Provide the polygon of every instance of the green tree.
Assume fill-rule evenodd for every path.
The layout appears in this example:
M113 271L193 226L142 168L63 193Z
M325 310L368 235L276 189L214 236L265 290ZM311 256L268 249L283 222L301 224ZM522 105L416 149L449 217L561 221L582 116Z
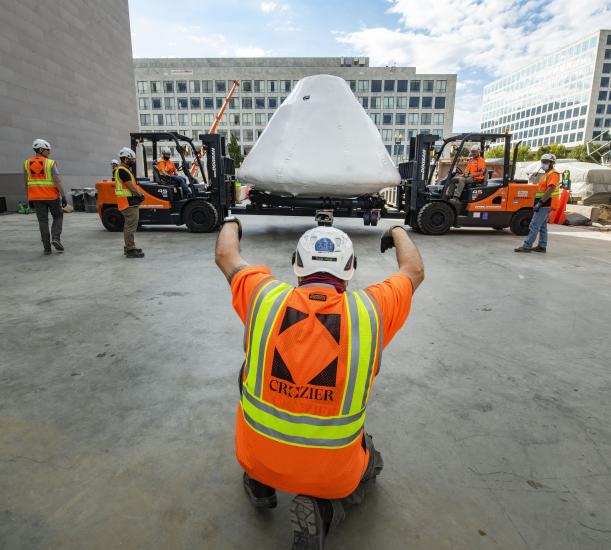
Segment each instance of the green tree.
M534 159L534 153L530 149L529 145L522 145L518 147L518 152L517 161L526 161ZM504 146L496 146L492 147L486 151L484 156L487 158L504 158ZM511 154L513 156L513 148Z
M536 158L540 159L543 154L551 153L555 155L557 159L569 158L569 149L565 145L553 143L552 144L539 147L536 153Z
M239 142L239 140L234 132L233 134L232 132L228 146L228 151L229 157L233 159L236 167L240 166L244 158L242 154Z
M585 144L580 144L570 149L569 153L567 158L571 158L578 161L589 162L593 162L593 160L589 157L587 152L587 148Z
M504 156L504 147L502 146L494 146L496 147L492 147L485 151L485 155L484 153L485 158L503 158Z

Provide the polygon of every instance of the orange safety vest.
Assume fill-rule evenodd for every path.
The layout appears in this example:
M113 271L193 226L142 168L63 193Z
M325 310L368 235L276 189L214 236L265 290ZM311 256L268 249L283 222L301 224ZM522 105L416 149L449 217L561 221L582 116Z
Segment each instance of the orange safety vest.
M483 158L480 155L479 157L470 159L467 164L464 172L470 176L476 182L483 182L485 178L486 164Z
M554 185L555 187L554 191L551 196L551 203L550 207L554 210L558 208L560 192L559 190L560 178L560 174L555 169L551 169L543 174L537 185L537 190L535 194L535 198L540 198L544 196L546 190L550 185Z
M56 186L52 176L52 169L55 164L55 160L49 159L41 155L36 155L31 158L24 161L24 165L27 176L27 193L29 201L48 201L57 200L61 194Z
M295 289L270 277L262 282L252 296L246 320L245 333L246 358L242 378L242 395L237 418L236 449L238 460L249 475L261 482L287 492L303 492L324 498L339 498L352 492L361 478L368 456L361 445L367 405L373 381L380 365L383 336L381 315L376 301L368 291L321 293L319 289L304 287ZM315 347L301 343L305 339L318 342ZM342 474L331 483L329 472Z
M157 161L157 167L160 173L164 172L168 175L174 175L177 171L175 164L170 160L165 161L163 158Z

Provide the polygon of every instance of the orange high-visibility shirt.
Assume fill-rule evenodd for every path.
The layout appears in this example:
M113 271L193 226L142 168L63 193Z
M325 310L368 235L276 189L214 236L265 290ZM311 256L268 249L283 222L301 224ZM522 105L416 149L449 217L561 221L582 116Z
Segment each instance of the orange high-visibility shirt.
M348 352L347 347L348 329L344 310L344 294L328 286L310 285L293 289L280 312L270 338L268 350L277 350L281 362L275 353L267 353L264 372L271 373L273 369L286 371L284 376L303 388L323 375L339 380ZM353 443L341 448L306 447L284 443L257 432L244 419L242 408L238 406L236 425L236 457L241 466L252 478L282 491L332 499L345 497L355 490L367 466L369 456L360 437ZM402 274L395 274L384 281L366 288L378 306L383 332L383 347L388 344L407 318L411 304L412 288L411 281ZM274 279L267 267L255 266L238 271L231 283L233 306L243 322L246 322L250 301L260 283ZM300 392L303 397L293 395L279 396L283 409L295 414L329 415L339 407L330 391L312 385L318 391ZM270 379L270 387L264 391L274 391L273 382L279 387L279 382ZM335 363L335 374L329 374L329 365ZM334 381L326 380L323 386L334 386ZM292 326L283 330L288 322Z
M157 167L161 175L172 175L176 174L177 170L176 165L170 160L165 161L163 158L157 161Z
M479 183L484 181L485 177L486 169L486 164L484 159L480 156L476 158L471 158L468 162L464 171L464 174L472 177L474 181Z

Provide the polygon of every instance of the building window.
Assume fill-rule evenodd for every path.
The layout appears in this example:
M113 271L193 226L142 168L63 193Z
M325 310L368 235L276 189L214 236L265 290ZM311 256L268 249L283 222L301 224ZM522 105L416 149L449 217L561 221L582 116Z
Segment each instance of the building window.
M604 63L603 66L602 73L605 74L610 74L611 72L611 63Z
M202 88L201 88L203 93L213 93L213 81L211 80L202 80Z
M386 109L393 109L394 107L394 97L392 96L384 96L383 99L383 108Z
M255 131L256 137L256 139L260 139L259 138L263 132L264 131L260 129L256 129Z
M383 141L392 141L393 139L393 131L390 129L386 129L382 130L382 137Z
M210 113L208 113L203 115L203 122L204 126L208 126L209 127L213 124L214 120L214 115Z
M611 49L607 49L606 51L605 49L605 54L604 58L607 59L611 59Z
M408 90L408 80L398 80L397 83L397 92L401 93L402 92L407 92Z
M138 106L140 110L148 110L149 108L149 99L147 98L139 98L138 101Z
M359 101L363 107L363 108L367 109L369 106L369 98L366 96L362 97L358 97Z
M203 100L203 105L204 109L212 109L214 108L214 104L213 99L212 97L204 97Z
M597 127L602 127L603 125L603 119L601 118L595 118L594 121L594 126ZM143 116L142 114L141 117Z
M281 92L284 93L290 93L291 89L292 89L291 84L291 80L284 80L282 81L281 82Z
M398 125L405 125L406 123L406 114L404 113L397 113L395 117L397 126Z
M434 103L435 109L445 109L445 97L435 97L435 105Z
M240 114L236 113L232 113L230 114L229 115L229 123L232 125L240 125Z
M138 81L137 84L137 90L139 94L142 94L149 93L149 85L148 81Z
M164 81L164 92L167 93L173 93L174 91L174 81L166 81L168 80Z
M408 105L408 100L407 96L398 96L397 99L396 103L397 109L406 109Z
M267 121L267 118L265 113L255 113L255 125L266 125Z
M611 32L607 37L606 45L611 45Z
M383 113L382 120L382 124L385 125L392 125L393 123L393 114L391 113Z
M447 81L445 80L437 80L435 86L435 92L438 93L446 93L447 87Z
M275 97L268 97L268 107L269 109L273 109L277 108L277 98Z
M171 110L175 109L175 98L173 97L164 97L164 109L167 110Z
M252 81L250 80L244 80L240 81L240 88L241 88L243 92L252 92Z
M253 104L252 99L251 97L242 97L242 109L252 109Z
M443 125L445 116L443 113L436 113L434 114L433 115L433 124L438 125Z
M200 93L200 81L198 80L190 80L189 83L189 92L192 93Z
M607 105L606 112L607 114L611 114L611 103Z
M188 120L189 115L185 113L181 114L178 114L178 120L179 126L188 126L189 124L189 118Z
M154 115L153 116L153 124L156 126L164 126L164 115L162 114L156 114Z
M201 98L197 97L191 97L190 100L190 105L191 109L200 109L201 107Z
M393 154L392 153L392 145L388 144L386 145L385 146L385 147L389 155Z
M370 113L370 117L376 126L378 126L380 123L380 113Z
M423 80L423 86L422 91L427 92L433 92L433 88L434 82L433 80Z
M609 87L609 81L610 81L609 77L602 77L600 83L600 87Z
M274 114L273 111L272 113L268 113L268 120L269 122L272 118Z
M252 142L253 140L253 130L251 129L246 129L242 131L243 137L243 141L246 142Z
M373 93L377 93L381 92L382 88L382 81L380 80L372 80L371 83L371 92Z
M415 109L419 108L420 104L420 97L416 96L413 96L409 98L409 108L415 108Z
M151 115L147 114L140 114L140 125L143 126L150 126L151 124Z
M188 109L188 99L185 97L181 97L177 98L177 105L179 110L183 110Z
M252 125L253 123L253 117L252 113L246 113L242 114L242 124L245 125Z
M258 109L264 109L265 107L265 98L263 97L256 97L255 100L255 108Z
M408 113L408 124L411 125L417 125L419 122L419 114L417 113Z
M424 96L423 98L422 96L422 108L427 109L433 108L432 107L432 97L428 96Z
M381 98L376 96L370 98L370 108L373 109L379 109L381 106Z
M267 83L267 89L268 93L277 93L278 91L278 85L277 81L273 80L268 80Z
M152 98L152 109L161 109L162 107L162 105L161 98L157 97L156 98Z
M605 109L605 105L603 104L598 104L596 108L596 114L604 114Z
M150 89L151 93L161 93L161 82L159 81L150 81Z
M187 81L185 80L178 80L176 83L176 87L177 93L187 93Z
M354 80L350 80L346 81L348 84L350 89L353 93L356 92L356 81Z
M263 80L255 80L254 83L254 92L257 93L264 93L265 91L264 87L265 85L265 81Z
M599 90L598 99L600 101L605 101L607 98L608 92L605 90L601 90L600 92Z
M410 91L413 92L420 92L421 82L420 80L412 80L410 83Z
M191 125L194 126L201 126L201 114L199 113L192 113L191 116Z
M357 91L361 93L364 93L369 91L369 81L367 80L359 80L357 86Z
M227 106L228 109L232 110L236 108L236 99L237 98L233 97L229 99Z
M215 80L215 92L218 93L226 93L227 89L226 88L226 81L222 80Z
M395 80L384 80L384 91L387 92L393 92L395 89Z

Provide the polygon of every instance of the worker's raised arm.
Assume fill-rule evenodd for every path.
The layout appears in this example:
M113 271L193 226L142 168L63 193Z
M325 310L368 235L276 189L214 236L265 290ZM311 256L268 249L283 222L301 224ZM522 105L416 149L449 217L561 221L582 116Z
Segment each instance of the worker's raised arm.
M387 230L382 237L381 244L381 251L384 252L389 248L395 247L399 272L409 278L412 283L413 292L414 292L424 279L424 267L422 259L416 246L408 235L406 230L401 226L395 226Z
M215 255L215 260L216 264L230 283L236 273L250 265L241 257L239 243L241 236L241 224L236 217L231 219L226 219L219 233L216 244Z

